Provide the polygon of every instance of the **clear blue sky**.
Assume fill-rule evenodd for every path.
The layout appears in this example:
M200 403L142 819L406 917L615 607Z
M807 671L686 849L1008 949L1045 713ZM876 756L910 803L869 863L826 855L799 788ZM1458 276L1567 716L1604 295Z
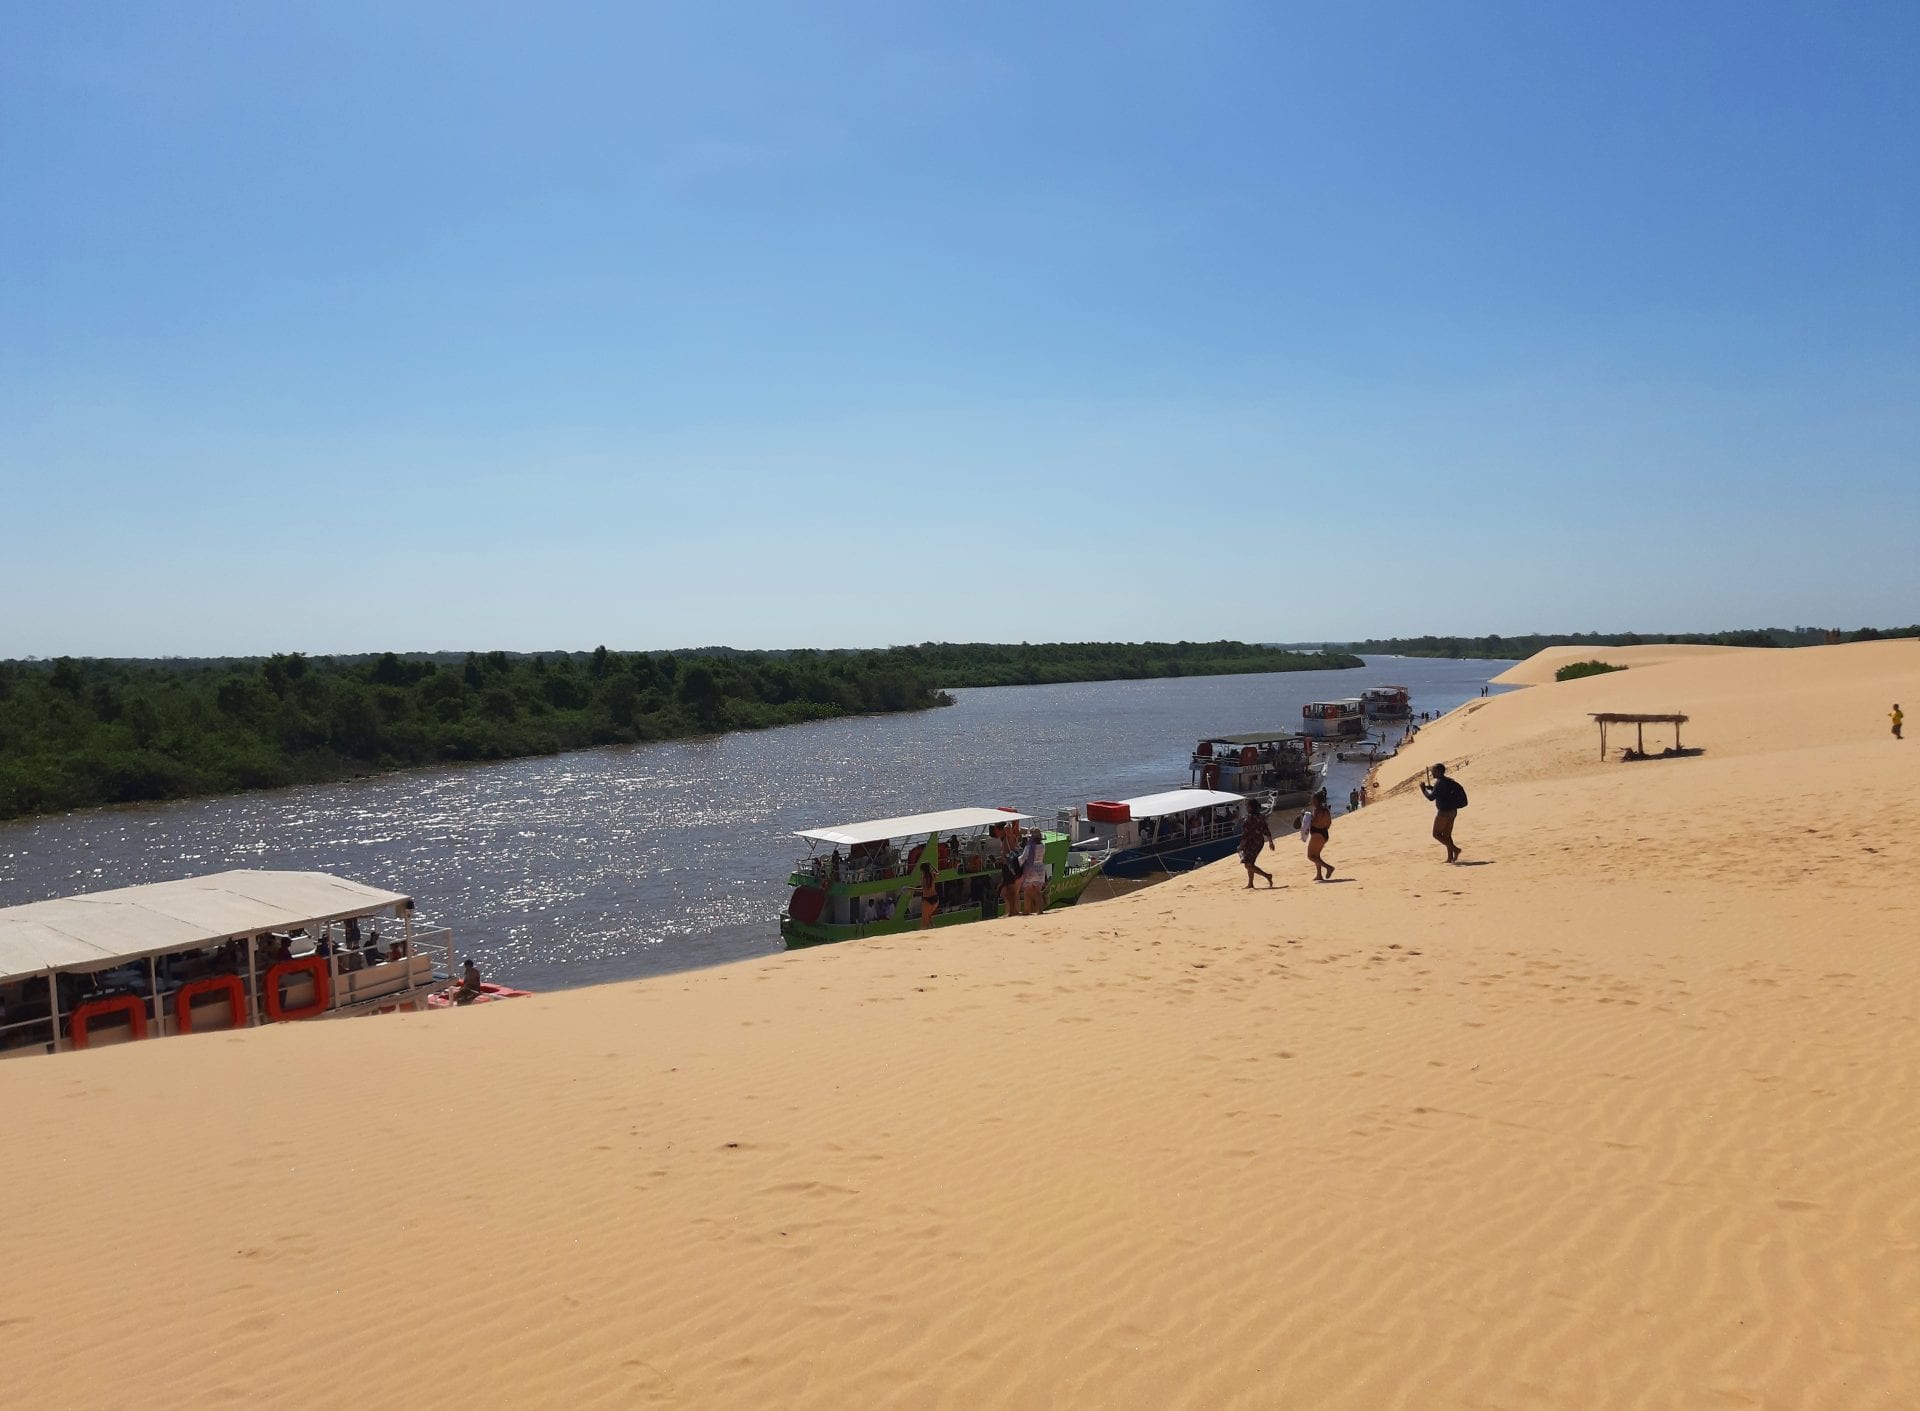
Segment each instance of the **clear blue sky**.
M389 3L8 4L0 70L0 655L193 653L1172 637L1286 639L1409 633L1911 622L1920 612L1920 4L1898 3L952 5Z

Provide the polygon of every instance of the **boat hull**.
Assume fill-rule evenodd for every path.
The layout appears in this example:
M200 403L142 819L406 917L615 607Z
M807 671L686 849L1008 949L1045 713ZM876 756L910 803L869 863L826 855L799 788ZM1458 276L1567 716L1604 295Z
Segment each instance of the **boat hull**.
M1117 851L1107 859L1102 870L1109 877L1126 880L1135 880L1188 871L1228 856L1238 849L1238 835L1230 835L1175 847L1139 847Z

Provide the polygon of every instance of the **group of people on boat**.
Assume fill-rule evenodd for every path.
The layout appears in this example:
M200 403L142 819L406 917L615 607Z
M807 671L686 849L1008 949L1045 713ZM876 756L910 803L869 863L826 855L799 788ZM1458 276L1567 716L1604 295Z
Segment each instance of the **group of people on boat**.
M1022 832L1017 823L1011 822L988 829L989 844L999 850L990 874L984 871L969 879L962 879L944 884L949 890L965 887L963 904L980 906L983 917L993 914L995 901L1006 916L1037 915L1046 909L1048 879L1042 831L1037 827ZM921 930L932 926L943 902L942 885L930 863L920 861L918 890Z

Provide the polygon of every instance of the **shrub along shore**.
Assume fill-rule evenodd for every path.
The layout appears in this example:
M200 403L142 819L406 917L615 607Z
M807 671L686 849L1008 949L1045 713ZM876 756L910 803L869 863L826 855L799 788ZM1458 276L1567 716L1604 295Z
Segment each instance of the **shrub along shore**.
M237 792L450 761L497 760L602 745L645 742L845 716L919 710L952 703L947 688L1358 667L1360 658L1341 653L1316 654L1222 641L1209 643L932 644L871 651L740 652L722 648L672 653L441 654L142 661L91 659L0 663L0 819L96 805Z

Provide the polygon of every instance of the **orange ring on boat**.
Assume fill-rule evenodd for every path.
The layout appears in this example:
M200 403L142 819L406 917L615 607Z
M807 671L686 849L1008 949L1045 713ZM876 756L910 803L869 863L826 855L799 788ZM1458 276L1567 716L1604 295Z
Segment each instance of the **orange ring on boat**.
M308 1019L325 1012L330 999L330 975L326 957L317 954L281 962L269 968L264 978L263 1004L267 1018L273 1022ZM302 971L310 972L315 978L315 996L312 1002L296 1009L283 1008L280 991L280 979Z
M110 1014L123 1013L128 1015L133 1038L139 1040L147 1037L147 1018L145 1002L135 995L118 995L86 1001L76 1006L70 1017L70 1038L73 1049L85 1049L88 1045L88 1030L93 1020Z
M192 1000L198 996L225 991L229 999L231 1018L225 1028L232 1029L243 1027L247 1018L246 992L244 982L236 975L217 975L191 981L182 985L174 996L174 1015L178 1034L193 1033Z
M1240 763L1244 766L1252 765L1257 761L1258 753L1255 747L1249 745L1242 748L1240 755Z

